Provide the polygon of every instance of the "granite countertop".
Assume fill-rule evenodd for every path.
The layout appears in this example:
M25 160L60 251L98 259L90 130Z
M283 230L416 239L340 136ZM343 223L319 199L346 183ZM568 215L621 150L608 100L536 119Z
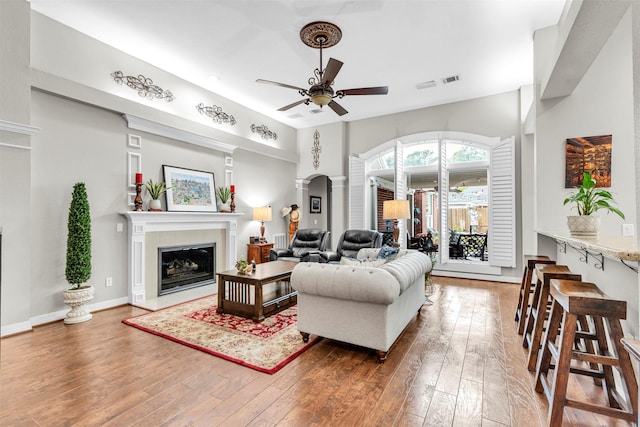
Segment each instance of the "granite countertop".
M596 237L584 237L572 236L568 230L552 230L538 229L537 233L586 249L611 257L631 261L640 261L640 250L637 237L633 236L625 236L610 234L600 234Z

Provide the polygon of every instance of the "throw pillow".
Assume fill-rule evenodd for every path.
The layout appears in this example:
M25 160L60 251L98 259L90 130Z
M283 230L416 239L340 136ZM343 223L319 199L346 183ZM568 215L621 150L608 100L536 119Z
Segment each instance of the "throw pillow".
M378 254L378 259L393 260L397 255L399 251L399 248L393 248L389 246L383 246L380 250Z
M383 259L366 260L366 259L362 260L345 257L341 257L340 262L341 265L344 265L356 267L370 267L377 268L383 265L387 261Z

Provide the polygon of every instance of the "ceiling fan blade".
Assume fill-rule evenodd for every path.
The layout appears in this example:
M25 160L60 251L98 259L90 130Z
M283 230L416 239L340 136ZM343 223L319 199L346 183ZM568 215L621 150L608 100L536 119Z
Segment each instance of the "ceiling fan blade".
M306 102L309 100L307 99L304 99L300 100L285 106L278 109L277 111L285 111L293 107Z
M322 80L322 84L331 84L340 70L343 65L342 62L333 58L330 58L325 69L323 73Z
M388 86L383 86L381 87L372 87L366 88L348 89L338 91L346 95L384 95L388 94Z
M265 80L261 79L257 79L255 83L260 83L273 85L292 89L305 91L306 89L286 84L273 81Z
M343 107L333 100L327 105L332 109L332 110L340 116L341 116L348 113L349 112L345 109Z

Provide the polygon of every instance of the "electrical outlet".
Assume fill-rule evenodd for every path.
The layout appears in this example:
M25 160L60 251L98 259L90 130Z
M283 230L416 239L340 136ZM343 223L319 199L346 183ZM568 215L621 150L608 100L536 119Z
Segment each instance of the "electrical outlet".
M116 226L116 231L119 232L123 232L123 224L121 223L117 223Z
M107 277L105 280L105 286L107 287L111 287L113 283L111 277Z
M634 224L623 224L622 227L622 232L623 236L634 236Z

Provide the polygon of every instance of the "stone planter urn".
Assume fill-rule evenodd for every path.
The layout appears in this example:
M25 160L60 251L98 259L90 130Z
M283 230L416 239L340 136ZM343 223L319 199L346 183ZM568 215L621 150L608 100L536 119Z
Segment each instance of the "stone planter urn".
M583 237L597 237L600 225L600 217L595 215L580 215L576 216L567 216L567 225L572 236Z
M84 322L91 319L92 315L84 305L94 298L94 286L83 286L76 289L68 289L63 292L64 300L65 304L71 307L71 309L66 315L64 322L66 324L72 324Z

